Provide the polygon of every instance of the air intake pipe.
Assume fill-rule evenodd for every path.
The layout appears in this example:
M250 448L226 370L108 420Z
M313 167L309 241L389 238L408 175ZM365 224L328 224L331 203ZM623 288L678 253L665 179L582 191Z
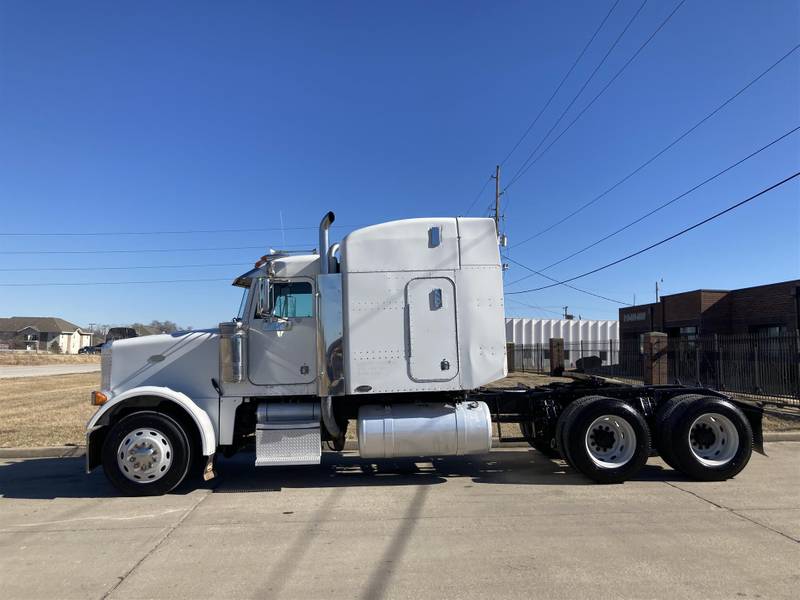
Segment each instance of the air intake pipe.
M335 221L335 215L331 210L323 217L319 227L319 244L320 266L320 273L325 274L329 273L329 239L328 232L330 225Z
M330 245L328 252L328 261L329 273L333 273L337 272L337 267L336 254L339 250L340 246L340 242L335 242Z

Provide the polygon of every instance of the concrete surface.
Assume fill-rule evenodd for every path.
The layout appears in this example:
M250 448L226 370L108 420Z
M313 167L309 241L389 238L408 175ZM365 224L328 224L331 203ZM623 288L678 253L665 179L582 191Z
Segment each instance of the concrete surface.
M99 372L101 368L100 364L91 363L89 364L65 364L43 365L11 366L0 366L0 379L9 378L25 378L30 377L60 375L78 373L86 373Z
M755 455L747 469L734 480L717 483L688 482L654 458L637 480L615 486L600 486L526 448L500 449L483 458L377 462L359 459L351 453L326 454L323 466L270 470L251 467L252 454L219 462L220 478L206 484L194 482L163 498L118 498L100 471L85 477L81 458L0 460L0 588L3 598L453 598L796 598L800 583L800 443L775 443L768 446L769 457Z

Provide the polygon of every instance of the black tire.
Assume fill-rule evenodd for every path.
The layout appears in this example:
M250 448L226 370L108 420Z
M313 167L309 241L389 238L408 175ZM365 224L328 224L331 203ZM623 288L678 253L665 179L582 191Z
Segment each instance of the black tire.
M650 453L650 433L646 421L641 413L628 404L620 400L600 397L584 404L573 411L564 425L563 438L571 464L589 478L599 483L620 483L636 475L646 463ZM613 445L611 450L618 453L600 459L593 456L587 446L589 439L594 439L595 433L604 435ZM635 440L621 436L625 428L614 430L614 424L596 426L596 420L608 415L627 428L634 434ZM615 462L627 454L631 454L622 462Z
M187 434L177 421L164 414L151 411L142 411L128 415L113 425L106 436L102 450L102 464L106 476L119 491L128 496L147 496L162 495L170 491L180 484L186 476L192 461L192 450ZM168 452L164 453L171 461L162 474L157 474L155 481L148 481L145 477L140 481L133 481L126 476L120 468L117 455L118 449L125 439L138 430L152 430L161 434L160 438L164 441Z
M556 425L556 432L555 437L556 447L560 455L568 464L574 468L574 466L568 453L568 446L566 442L565 433L566 425L576 411L580 409L588 403L601 399L605 399L605 397L597 395L593 395L580 398L569 404L560 415Z
M672 440L674 427L690 402L705 397L699 394L684 394L673 397L660 406L655 417L655 429L654 434L656 447L662 459L673 469L679 471L681 470L674 455Z
M558 458L560 455L558 450L553 445L553 439L534 438L533 433L533 428L531 423L527 422L520 423L520 428L522 435L530 445L532 447L549 458Z
M734 477L746 466L752 456L753 438L752 427L743 412L728 400L718 397L706 396L690 401L670 430L672 436L672 451L679 470L691 478L704 481L720 481ZM721 415L729 423L706 416L714 414ZM703 416L712 426L697 420ZM698 442L697 437L702 434L706 438ZM698 455L706 453L705 459Z

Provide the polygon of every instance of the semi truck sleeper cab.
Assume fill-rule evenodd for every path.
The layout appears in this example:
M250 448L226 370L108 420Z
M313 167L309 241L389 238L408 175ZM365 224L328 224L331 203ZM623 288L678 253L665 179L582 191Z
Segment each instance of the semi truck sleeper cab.
M320 224L318 252L266 254L232 283L244 291L238 316L214 329L116 340L102 347L101 388L92 394L98 409L87 425L87 472L101 465L108 478L123 494L158 495L172 490L197 467L209 478L214 476L214 456L254 448L256 467L319 464L324 442L341 451L349 422L356 422L359 455L366 458L469 455L490 452L493 423L519 423L523 438L545 454L559 456L596 482L620 482L635 475L655 450L672 466L698 479L726 479L746 466L754 443L760 448L761 412L712 390L667 386L633 386L587 377L571 384L508 390L488 387L506 374L503 284L497 232L492 218L420 218L389 222L358 229L331 245L328 236L334 213L327 213Z

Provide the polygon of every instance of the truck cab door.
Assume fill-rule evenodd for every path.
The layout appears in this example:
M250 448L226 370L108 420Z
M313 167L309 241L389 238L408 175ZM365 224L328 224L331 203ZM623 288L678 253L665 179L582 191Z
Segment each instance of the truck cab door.
M409 335L409 376L416 382L441 382L453 380L459 374L459 367L455 294L455 287L452 279L441 277L425 277L412 279L406 286L406 295Z
M255 301L251 303L252 314L248 334L248 378L254 385L284 385L312 383L316 377L316 330L314 282L311 278L299 277L281 281L270 281L265 278L258 279L255 284Z

